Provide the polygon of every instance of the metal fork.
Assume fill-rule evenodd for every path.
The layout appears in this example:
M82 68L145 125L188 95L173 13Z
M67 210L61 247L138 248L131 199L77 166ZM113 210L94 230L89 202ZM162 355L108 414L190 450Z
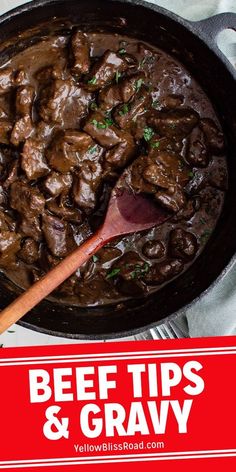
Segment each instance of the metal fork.
M185 320L181 320L181 327L178 321L178 319L175 320L167 321L163 324L161 325L139 334L139 335L135 336L136 341L137 340L146 340L165 339L189 338L187 323Z

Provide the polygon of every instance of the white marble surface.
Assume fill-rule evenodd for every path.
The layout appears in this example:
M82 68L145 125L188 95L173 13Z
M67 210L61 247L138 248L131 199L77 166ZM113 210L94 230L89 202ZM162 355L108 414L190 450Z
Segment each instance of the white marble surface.
M211 292L201 303L197 303L187 312L182 313L178 321L180 326L186 328L186 319L188 322L190 336L209 336L229 334L236 334L235 320L236 316L236 293L235 289L236 275L236 268L234 268L222 284ZM236 0L152 0L153 3L168 9L190 20L199 20L217 13L231 11L236 12ZM31 331L16 325L14 325L9 331L0 336L0 342L4 347L42 345L79 343L77 341L49 336ZM236 62L236 41L235 37L236 33L228 30L223 32L219 40L220 46L225 53L234 65ZM11 9L28 2L25 0L0 0L0 15ZM151 334L156 340L158 337L158 331L153 330ZM230 323L221 322L226 319L230 319Z

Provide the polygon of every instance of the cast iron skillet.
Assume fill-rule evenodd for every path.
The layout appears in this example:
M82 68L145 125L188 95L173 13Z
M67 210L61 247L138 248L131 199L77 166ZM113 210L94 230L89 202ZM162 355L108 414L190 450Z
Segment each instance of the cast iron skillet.
M115 306L103 308L80 309L45 301L30 313L20 322L22 326L48 334L79 339L93 339L112 338L131 335L155 326L168 316L175 316L176 312L197 299L224 276L236 259L236 88L235 84L236 72L219 50L216 44L217 34L222 30L228 28L236 29L236 14L231 13L223 14L195 23L186 21L162 8L137 0L37 0L29 3L5 15L0 18L0 41L7 41L30 28L36 28L30 39L27 33L18 40L9 41L8 47L0 50L0 61L31 42L37 40L40 35L47 33L48 25L38 26L43 23L50 21L50 28L68 30L68 24L78 24L81 28L94 30L103 28L107 31L130 35L155 45L170 53L181 61L199 82L213 103L221 121L228 144L229 187L223 212L217 227L203 253L187 271L154 295L144 300L131 300L118 310ZM17 289L1 275L0 280L0 306L5 308L16 296Z

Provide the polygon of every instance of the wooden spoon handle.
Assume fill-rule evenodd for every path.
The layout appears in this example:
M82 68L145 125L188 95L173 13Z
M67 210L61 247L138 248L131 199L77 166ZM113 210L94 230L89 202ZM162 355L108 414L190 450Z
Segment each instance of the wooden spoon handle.
M10 326L16 322L46 297L63 282L69 277L99 249L107 242L109 238L106 238L103 228L101 229L75 250L60 263L21 295L0 313L0 334L7 330Z

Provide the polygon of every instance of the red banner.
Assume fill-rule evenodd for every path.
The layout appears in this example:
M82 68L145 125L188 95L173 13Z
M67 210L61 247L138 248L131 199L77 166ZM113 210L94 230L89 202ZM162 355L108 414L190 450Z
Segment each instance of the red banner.
M194 470L210 464L219 464L228 471L236 469L236 438L235 434L236 414L235 400L236 396L235 368L236 364L236 337L186 340L84 344L80 345L1 349L0 356L1 380L0 398L1 404L1 426L0 469L19 470L70 470L92 470L96 467L103 471L111 467L116 471L122 467L130 471L145 463L152 470L156 470L159 463L161 470Z

